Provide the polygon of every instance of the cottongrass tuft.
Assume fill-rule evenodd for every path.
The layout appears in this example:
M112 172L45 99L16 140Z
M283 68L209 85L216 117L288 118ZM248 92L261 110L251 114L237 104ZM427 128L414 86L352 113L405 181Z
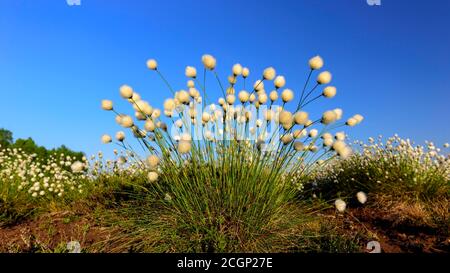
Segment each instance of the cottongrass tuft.
M336 156L346 157L350 150L342 140L334 141L330 132L346 124L339 121L343 111L339 109L330 110L318 117L305 111L308 104L321 97L332 97L334 88L328 87L325 95L315 91L316 87L308 88L310 77L306 81L304 90L296 97L292 89L277 90L286 86L286 79L282 76L277 76L274 68L268 67L258 76L250 90L245 88L250 69L237 64L233 66L226 86L215 70L218 61L211 55L203 55L201 59L207 73L209 69L217 81L216 85L208 81L199 79L194 67L186 66L185 75L196 80L188 82L189 90L175 89L165 79L159 68L156 75L160 77L173 95L164 101L163 111L153 107L127 85L120 87L120 95L131 103L137 120L128 115L113 111L119 124L130 129L140 146L150 153L141 171L147 173L149 192L155 199L164 213L178 220L171 224L178 236L200 236L203 246L202 251L219 251L264 249L273 228L277 228L281 221L288 226L292 219L286 219L286 214L294 213L292 207L298 190L303 188L297 184L315 169ZM310 60L311 74L323 67L323 60L318 55ZM326 84L331 81L331 73L318 71L317 84ZM142 162L127 141L119 141L118 145L131 154L138 162ZM216 86L223 95L216 102L206 95L206 90L212 90ZM243 88L237 93L240 84L239 80L243 81ZM290 105L296 98L295 105ZM269 88L274 91L266 93Z

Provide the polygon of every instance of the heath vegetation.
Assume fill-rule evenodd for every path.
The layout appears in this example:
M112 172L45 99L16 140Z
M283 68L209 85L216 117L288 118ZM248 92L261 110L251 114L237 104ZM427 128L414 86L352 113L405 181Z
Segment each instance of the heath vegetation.
M340 108L326 109L321 113L308 112L311 104L320 99L332 99L337 93L337 88L331 84L333 74L323 69L324 61L319 55L309 59L304 85L298 90L291 89L287 80L269 66L251 80L250 69L240 64L233 65L225 82L215 70L218 63L213 56L206 54L201 57L201 69L190 65L185 68L186 86L176 89L165 77L163 67L154 58L147 61L148 69L163 81L168 97L160 108L145 99L140 92L125 84L118 88L120 97L129 104L131 110L117 108L112 100L101 100L101 107L112 114L118 126L123 128L100 137L104 144L114 144L114 159L104 159L102 153L89 158L60 152L41 156L10 145L12 141L3 141L0 153L0 223L9 226L37 218L44 213L80 213L108 231L108 236L101 236L94 244L83 246L85 251L140 252L361 252L369 240L377 238L368 226L359 221L357 213L369 209L396 209L398 219L411 219L447 238L448 234L448 205L450 182L450 158L429 141L424 148L395 136L385 142L369 139L368 145L362 142L350 143L344 129L359 125L365 118L356 112L346 117ZM13 248L3 246L0 250L9 251ZM212 97L217 93L222 95L217 100Z

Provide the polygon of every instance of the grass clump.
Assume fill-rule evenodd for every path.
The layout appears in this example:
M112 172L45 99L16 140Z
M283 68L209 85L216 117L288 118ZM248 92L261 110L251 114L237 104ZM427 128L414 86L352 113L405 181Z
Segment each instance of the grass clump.
M132 105L136 119L129 115L117 112L110 100L102 100L102 108L115 114L117 123L131 132L133 137L148 154L147 160L141 160L130 144L122 131L116 133L116 144L133 155L140 167L148 172L148 193L140 199L151 208L142 212L142 207L131 206L126 210L128 215L140 215L129 221L124 221L125 226L131 223L137 224L137 232L147 232L160 241L172 241L171 247L159 250L168 251L224 252L286 250L291 243L285 243L285 238L295 233L293 227L307 218L298 207L294 194L302 186L295 182L309 174L319 160L322 164L334 156L347 157L351 151L347 144L341 140L334 142L330 132L342 126L354 126L362 121L362 115L356 115L342 123L342 109L327 110L320 116L314 118L304 110L309 104L322 97L331 98L336 95L336 88L327 85L322 93L316 90L331 82L331 73L324 71L318 74L314 84L309 86L312 75L323 66L323 60L318 56L310 60L310 71L303 89L295 102L295 94L290 88L282 89L286 83L284 76L277 76L274 68L270 67L265 70L249 91L246 87L248 69L236 63L225 87L215 69L217 62L211 55L203 55L204 77L202 82L197 76L197 69L190 66L186 68L186 75L189 79L186 90L175 91L165 78L155 60L148 60L148 67L157 72L172 94L164 103L164 110L153 107L128 85L120 86L120 95ZM212 74L222 95L216 102L210 101L210 84L206 79L208 69ZM103 134L102 141L108 143L112 142L112 137ZM236 94L240 77L243 82L243 90ZM266 93L266 88L274 88L270 93Z

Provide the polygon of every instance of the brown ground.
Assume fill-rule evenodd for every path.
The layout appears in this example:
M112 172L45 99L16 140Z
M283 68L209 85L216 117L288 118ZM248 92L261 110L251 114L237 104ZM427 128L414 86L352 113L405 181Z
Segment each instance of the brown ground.
M81 214L75 214L71 212L59 212L57 213L51 213L40 216L35 219L25 221L13 226L0 227L0 252L58 252L67 251L66 246L67 242L72 241L78 241L82 249L93 252L102 251L98 243L108 239L112 232L111 228L102 227L95 223L96 220Z
M365 206L348 209L345 214L337 214L332 210L322 216L341 223L344 231L353 234L363 232L366 236L367 241L374 240L380 243L382 252L391 253L405 252L450 253L450 241L447 218L442 226L436 226L424 220L426 215L422 215L420 209L408 207L396 208L391 207L383 209ZM79 241L83 250L87 252L107 252L110 246L104 243L118 231L113 228L101 226L92 214L80 212L76 213L67 211L42 215L34 219L25 221L13 226L0 227L0 252L55 252L66 251L66 243L73 240ZM370 252L363 245L361 252ZM413 217L419 217L421 221L415 221Z
M355 208L348 211L344 217L346 222L350 225L354 225L358 229L364 229L369 238L380 243L381 251L385 253L450 253L450 239L448 227L432 227L406 219L401 219L396 213L388 212L385 210L373 208ZM367 252L372 251L365 248L362 251Z

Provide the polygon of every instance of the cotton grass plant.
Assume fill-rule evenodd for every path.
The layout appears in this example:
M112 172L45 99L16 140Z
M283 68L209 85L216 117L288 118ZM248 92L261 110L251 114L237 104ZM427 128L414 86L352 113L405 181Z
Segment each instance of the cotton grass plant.
M165 249L164 251L263 251L269 249L268 242L287 237L285 232L303 218L294 204L296 191L302 187L298 180L307 175L316 167L337 156L345 158L351 154L351 150L344 140L334 140L332 132L343 126L354 126L362 121L362 116L356 115L342 122L343 112L339 108L326 111L321 115L307 113L307 106L320 98L333 98L336 94L336 88L328 85L332 77L329 71L320 71L324 62L318 55L310 60L308 77L301 91L296 92L286 87L286 77L276 74L275 68L267 67L252 86L248 84L250 70L240 64L233 65L227 84L222 81L216 71L217 61L212 55L205 55L201 58L203 66L203 80L199 78L196 67L186 66L185 75L188 79L187 88L176 91L165 78L156 59L147 60L147 67L158 75L167 87L170 97L164 101L163 109L155 108L130 86L122 85L119 89L120 96L129 102L133 110L133 116L117 111L110 100L102 100L102 108L113 113L118 124L130 131L131 135L148 154L148 158L141 158L123 133L117 133L114 144L130 153L140 167L147 172L148 192L161 213L157 216L165 221L156 220L153 212L142 211L136 212L141 229L148 232L158 222L172 238L186 242L189 247L181 249ZM206 82L205 73L212 73L216 82ZM106 135L101 138L103 143L112 143L112 138ZM222 95L217 101L210 100L217 91ZM316 80L311 80L316 73Z
M321 193L329 197L340 194L353 197L359 191L369 192L374 194L379 193L397 198L430 201L449 198L450 190L450 162L448 152L445 143L442 148L436 147L433 142L426 142L426 146L416 145L409 139L403 139L396 135L384 141L381 136L376 139L370 137L367 144L361 141L355 141L353 150L358 151L345 160L333 161L320 171L314 173L314 180Z

